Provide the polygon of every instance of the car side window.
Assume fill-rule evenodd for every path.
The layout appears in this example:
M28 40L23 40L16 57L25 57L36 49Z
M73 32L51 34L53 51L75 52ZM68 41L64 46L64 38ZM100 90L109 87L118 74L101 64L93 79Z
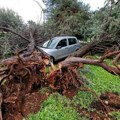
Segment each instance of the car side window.
M68 38L69 44L70 45L76 44L77 42L75 38Z
M57 47L60 46L58 47L63 47L67 46L67 39L65 39L61 40L58 44Z

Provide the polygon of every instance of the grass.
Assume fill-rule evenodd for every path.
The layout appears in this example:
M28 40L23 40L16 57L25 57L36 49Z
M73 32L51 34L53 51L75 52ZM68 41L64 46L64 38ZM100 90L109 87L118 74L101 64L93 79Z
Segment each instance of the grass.
M87 66L90 72L85 73L86 77L89 79L91 84L88 86L93 90L99 95L104 92L109 92L107 91L112 92L117 92L120 96L120 77L118 76L113 75L109 73L103 69L97 66L93 66L87 65L86 68Z
M66 96L61 96L61 95L57 93L53 93L55 94L50 95L48 99L43 103L41 112L38 112L38 113L34 115L30 115L28 119L29 120L77 120L78 114L73 107L70 106L70 100L65 97Z
M81 91L79 91L76 96L74 96L73 100L70 100L64 96L59 95L61 94L55 93L49 96L49 98L45 101L43 103L41 110L37 114L31 115L29 116L28 120L88 120L88 118L82 117L77 113L76 109L72 106L70 105L80 105L82 109L83 108L87 108L90 112L91 111L95 110L89 107L92 101L95 100L95 97L91 94L87 92ZM95 91L98 96L102 93L107 92L115 92L119 94L120 96L120 78L109 73L103 69L97 66L90 65L86 65L84 69L79 69L79 73L80 71L85 79L86 77L88 84L89 82L88 87ZM118 112L113 112L110 114L116 118L116 120L120 120L120 113Z
M84 69L82 70L82 75L84 75L86 77L88 84L89 82L88 87L91 88L98 96L102 93L109 92L115 92L119 94L120 96L120 78L117 76L111 74L106 71L100 67L92 65L86 65ZM74 97L73 102L76 104L80 104L82 108L89 108L89 106L94 99L95 101L95 97L91 94L87 92L81 91L79 91L77 95ZM79 70L80 71L81 73L81 70Z
M102 93L109 92L114 92L119 94L120 96L120 77L118 76L113 75L109 73L100 67L92 65L86 65L84 69L82 71L83 78L85 75L85 79L86 77L88 84L89 82L88 87L90 88L94 91L95 91L98 96ZM95 109L91 109L90 106L91 102L95 100L95 97L91 94L87 92L79 91L75 97L74 98L72 102L75 104L79 104L81 107L82 108L86 108L90 111L92 111ZM120 120L120 112L117 112L113 111L115 112L109 113L115 118L117 119L115 120ZM79 72L81 72L81 69L79 69Z

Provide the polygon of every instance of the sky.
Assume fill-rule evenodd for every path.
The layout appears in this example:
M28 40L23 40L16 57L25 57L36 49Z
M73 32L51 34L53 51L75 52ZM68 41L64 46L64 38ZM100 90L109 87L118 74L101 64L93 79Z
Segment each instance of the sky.
M90 4L91 10L95 10L104 6L104 4L105 0L82 0L84 3L89 4Z
M16 12L22 17L25 22L29 21L27 20L32 20L36 22L39 22L41 15L41 9L37 3L36 4L35 0L4 0L0 0L0 8L8 8L14 10ZM86 3L90 4L91 8L91 10L95 10L103 6L104 5L104 1L106 0L81 0L85 3ZM40 3L42 8L45 9L45 5L43 4L42 0L36 0L37 1ZM42 20L43 22L43 19Z
M23 19L26 23L28 20L32 20L36 22L38 22L40 18L41 14L41 10L38 4L33 0L0 0L0 8L9 8L13 10L19 14ZM45 7L45 6L42 1L43 0L37 0L41 5L44 9Z

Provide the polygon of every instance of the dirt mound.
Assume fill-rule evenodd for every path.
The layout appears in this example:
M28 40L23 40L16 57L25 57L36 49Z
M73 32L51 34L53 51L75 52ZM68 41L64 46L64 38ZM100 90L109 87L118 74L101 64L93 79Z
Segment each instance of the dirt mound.
M77 110L78 110L81 116L85 116L89 118L91 120L114 120L115 118L109 114L111 111L120 111L120 97L117 95L119 94L108 92L101 94L99 98L101 100L93 101L90 106L92 108L94 108L94 111L90 111L87 109L82 108L79 106L77 106Z
M26 117L31 113L35 113L39 111L40 109L41 102L47 98L47 96L43 95L42 96L39 92L35 92L33 93L29 94L31 93L24 95L26 96L21 96L23 97L22 101L20 101L13 103L9 103L6 105L5 103L2 107L4 112L3 113L3 119L6 120L22 120L24 116L25 117Z
M41 102L47 98L47 96L45 95L43 95L38 92L35 92L31 94L30 93L25 95L25 100L24 98L23 104L21 109L22 115L26 117L28 115L31 113L37 113L40 109Z
M4 63L6 64L3 65L8 65L4 67L7 67L6 70L1 71L1 90L3 102L2 103L2 110L3 120L22 120L22 118L27 116L28 114L37 112L40 108L40 104L45 98L46 100L46 95L41 95L38 91L42 86L46 86L46 79L44 73L39 70L43 69L45 64L44 63L41 57L37 54L36 54L24 59L19 57L18 58L14 58L12 61L10 60Z
M120 98L118 94L116 93L107 92L102 94L101 94L100 98L105 105L107 109L109 112L114 110L119 111L120 111ZM102 103L98 101L94 101L93 103L92 101L91 107L96 108L98 110L104 110L104 108L102 104L100 104Z

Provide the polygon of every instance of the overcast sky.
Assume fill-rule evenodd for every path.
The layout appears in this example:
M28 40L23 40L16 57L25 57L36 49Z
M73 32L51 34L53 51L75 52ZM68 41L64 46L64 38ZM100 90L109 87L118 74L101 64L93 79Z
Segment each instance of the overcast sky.
M40 8L36 2L33 1L35 0L0 0L0 8L9 8L13 10L19 14L23 19L26 23L28 20L32 20L36 22L38 22L40 18L41 9ZM92 10L94 10L98 8L98 7L102 7L104 5L104 1L106 0L81 0L84 2L90 4ZM45 7L45 6L42 1L43 0L36 0L39 1L39 2L44 9Z
M99 8L103 7L105 0L81 0L84 2L90 4L91 8L91 10L95 10Z

